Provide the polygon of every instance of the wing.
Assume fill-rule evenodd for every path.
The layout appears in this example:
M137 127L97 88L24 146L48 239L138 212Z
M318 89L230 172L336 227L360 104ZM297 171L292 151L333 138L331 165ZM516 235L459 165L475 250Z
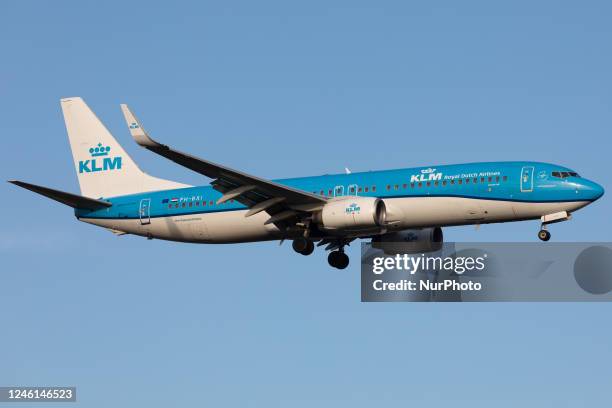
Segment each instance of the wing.
M168 146L157 142L150 137L127 105L122 103L121 107L132 136L139 145L194 171L213 179L212 187L224 194L217 202L221 203L233 199L247 206L250 210L244 215L248 217L263 211L267 212L272 216L265 222L268 224L272 223L282 227L296 223L304 216L323 207L327 200L323 197L308 192L283 185L236 170L175 150Z

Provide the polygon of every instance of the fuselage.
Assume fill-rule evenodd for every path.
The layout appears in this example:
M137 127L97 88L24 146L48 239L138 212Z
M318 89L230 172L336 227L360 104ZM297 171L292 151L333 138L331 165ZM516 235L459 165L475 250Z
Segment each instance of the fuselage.
M571 213L598 199L603 193L603 187L580 176L572 170L562 166L538 162L484 162L464 164L433 166L273 180L277 183L319 195L333 200L348 196L375 197L384 200L390 222L386 232L405 229L491 223L535 219L545 215L564 211ZM247 207L233 200L216 204L221 195L209 185L135 194L116 197L100 197L112 203L111 207L94 211L76 210L76 217L82 221L122 232L162 239L187 242L225 243L259 241L285 238L284 234L273 224L264 225L269 215L262 213L246 218Z

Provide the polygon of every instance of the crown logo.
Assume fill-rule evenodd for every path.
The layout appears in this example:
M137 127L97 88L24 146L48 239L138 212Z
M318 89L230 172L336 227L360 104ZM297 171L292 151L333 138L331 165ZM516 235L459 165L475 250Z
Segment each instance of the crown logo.
M434 168L429 168L421 170L421 173L424 174L429 174L435 172L436 169Z
M101 143L97 143L99 144L94 148L93 147L89 149L89 153L90 153L92 157L105 156L106 156L111 149L109 146L104 147Z
M130 129L135 129L139 128L139 126L136 122L132 122L129 126Z

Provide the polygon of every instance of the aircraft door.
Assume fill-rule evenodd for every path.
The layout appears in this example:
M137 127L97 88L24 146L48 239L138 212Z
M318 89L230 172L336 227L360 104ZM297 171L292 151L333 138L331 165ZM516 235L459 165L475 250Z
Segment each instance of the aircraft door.
M358 194L358 188L357 184L352 184L348 186L348 195L353 196L359 195Z
M524 166L521 171L520 190L522 192L533 192L533 184L534 166Z
M148 198L140 200L139 215L141 225L146 225L151 223L150 216L150 209L151 199Z
M334 191L334 197L339 197L344 196L344 186L340 185L339 186L335 186Z

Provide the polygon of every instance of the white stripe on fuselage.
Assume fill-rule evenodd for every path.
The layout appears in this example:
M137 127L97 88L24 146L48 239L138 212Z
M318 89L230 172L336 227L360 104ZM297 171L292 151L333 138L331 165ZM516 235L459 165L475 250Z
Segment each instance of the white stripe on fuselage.
M537 219L543 215L564 211L572 212L587 205L588 201L536 203L451 197L413 197L384 199L387 209L387 219L390 223L387 231L394 231L415 228L452 226L504 222ZM263 225L270 216L264 212L245 218L246 210L232 211L151 218L150 223L143 225L139 219L95 219L81 218L80 221L132 234L173 241L204 243L238 243L282 239L282 233L273 224Z

